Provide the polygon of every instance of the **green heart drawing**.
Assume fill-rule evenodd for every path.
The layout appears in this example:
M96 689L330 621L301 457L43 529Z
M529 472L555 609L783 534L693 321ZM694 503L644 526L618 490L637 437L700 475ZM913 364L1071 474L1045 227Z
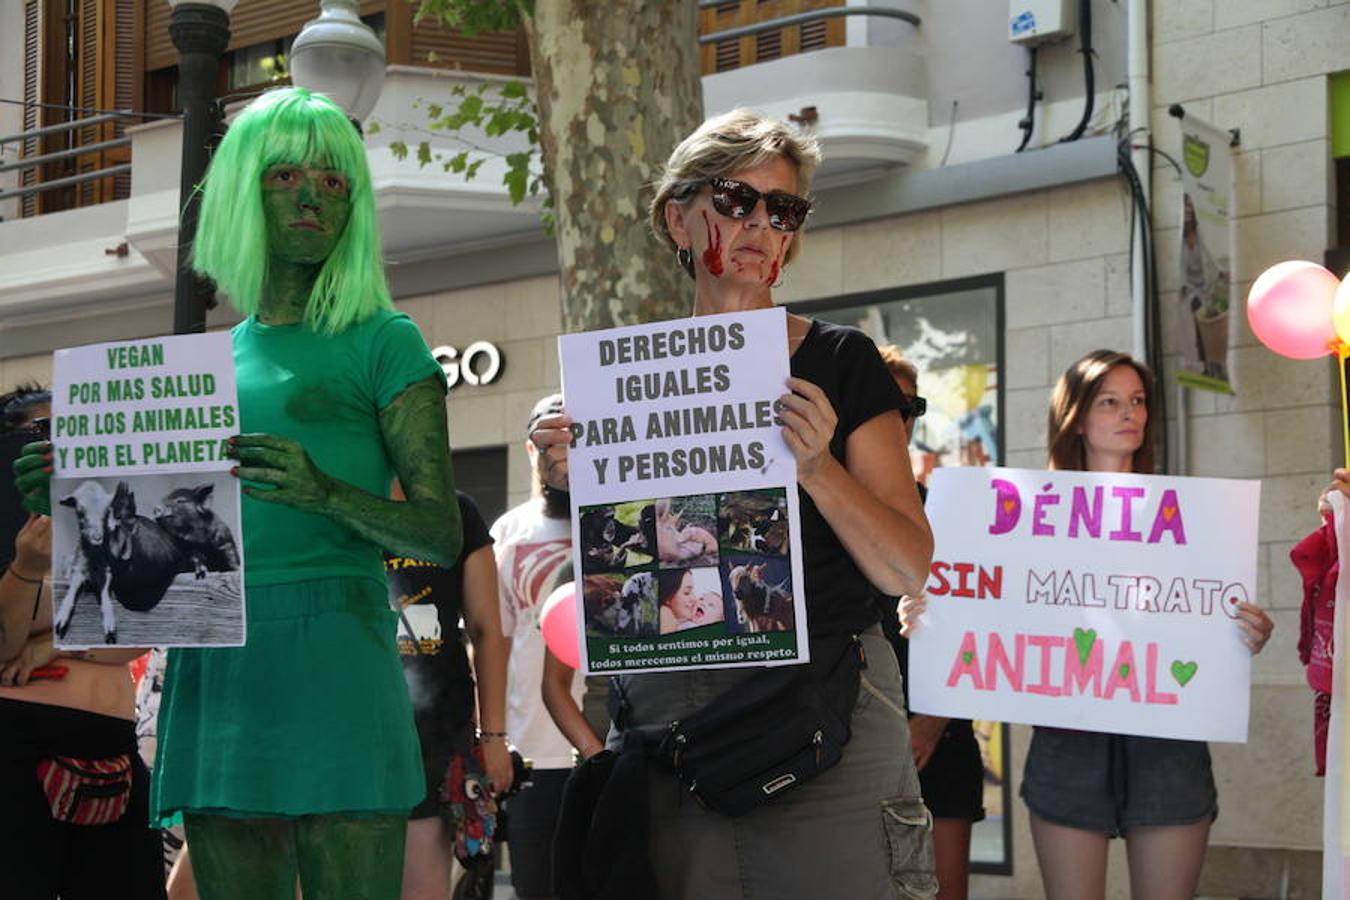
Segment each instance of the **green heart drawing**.
M1172 675L1180 686L1185 687L1194 676L1198 669L1198 663L1193 661L1187 662L1183 662L1179 660L1175 660L1171 663L1170 670Z
M974 653L969 651L964 651L962 655L963 662L967 665L971 664L974 658Z
M1082 666L1087 665L1092 649L1096 641L1097 635L1094 629L1088 629L1074 628L1073 637Z
M1119 674L1122 679L1127 678L1129 674L1131 668L1130 664L1121 664L1119 667Z

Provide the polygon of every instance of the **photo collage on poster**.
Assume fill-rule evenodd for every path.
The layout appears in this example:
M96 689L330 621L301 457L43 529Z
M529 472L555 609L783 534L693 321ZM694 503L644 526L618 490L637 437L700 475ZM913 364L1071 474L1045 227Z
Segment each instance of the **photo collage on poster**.
M657 638L675 634L701 637L794 631L795 623L786 491L780 488L667 497L580 508L585 629L589 638Z

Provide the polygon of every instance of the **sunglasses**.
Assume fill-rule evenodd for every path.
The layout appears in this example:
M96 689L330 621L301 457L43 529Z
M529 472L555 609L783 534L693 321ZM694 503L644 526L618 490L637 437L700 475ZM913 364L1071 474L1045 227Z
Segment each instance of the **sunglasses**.
M902 418L907 421L913 420L923 416L926 412L927 406L927 399L919 395L909 396L901 393L902 401L898 408Z
M812 208L812 203L805 198L779 191L762 192L748 184L737 180L719 177L710 179L712 205L719 214L734 219L744 219L751 215L762 197L769 220L770 227L781 232L795 232L801 227Z

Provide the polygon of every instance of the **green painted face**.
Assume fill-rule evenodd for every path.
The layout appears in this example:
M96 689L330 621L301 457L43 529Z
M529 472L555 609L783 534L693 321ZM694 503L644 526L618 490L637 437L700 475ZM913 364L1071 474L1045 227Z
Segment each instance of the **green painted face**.
M262 198L267 230L268 252L270 257L292 263L321 264L333 250L347 223L351 204L347 176L340 171L278 162L267 169L262 177Z

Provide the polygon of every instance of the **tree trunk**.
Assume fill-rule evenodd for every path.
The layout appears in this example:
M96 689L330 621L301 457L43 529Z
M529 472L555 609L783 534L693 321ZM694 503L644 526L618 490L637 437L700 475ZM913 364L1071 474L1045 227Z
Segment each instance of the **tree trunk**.
M697 38L697 3L641 0L536 0L533 19L526 18L540 121L540 141L554 201L565 329L571 332L687 316L692 307L692 283L647 226L647 209L663 164L674 146L703 121Z

